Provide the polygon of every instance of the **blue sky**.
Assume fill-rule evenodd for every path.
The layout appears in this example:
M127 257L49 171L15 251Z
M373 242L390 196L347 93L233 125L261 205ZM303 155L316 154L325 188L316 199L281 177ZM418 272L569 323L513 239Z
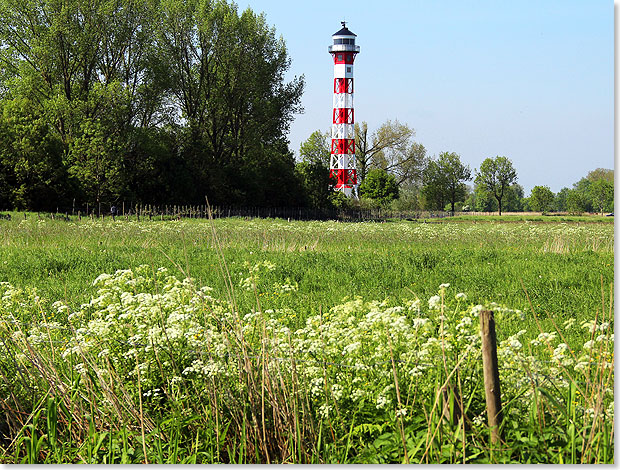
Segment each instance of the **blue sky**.
M462 0L334 1L321 0L290 2L275 0L239 0L240 11L249 6L256 12L264 12L267 20L285 40L292 63L289 77L304 74L306 86L302 101L306 113L296 116L289 135L292 150L298 154L299 146L314 130L328 131L331 126L333 65L327 47L344 18L362 49L355 62L355 122L366 121L372 131L388 119L396 119L416 129L416 140L425 146L430 157L445 151L456 152L474 171L485 158L503 155L512 160L527 195L534 185L547 185L555 192L574 183L596 167L614 168L614 121L613 2L601 0L488 1Z

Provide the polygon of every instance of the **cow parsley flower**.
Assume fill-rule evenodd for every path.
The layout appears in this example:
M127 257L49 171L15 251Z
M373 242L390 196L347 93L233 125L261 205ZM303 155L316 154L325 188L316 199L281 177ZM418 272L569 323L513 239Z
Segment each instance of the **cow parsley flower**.
M429 308L429 309L434 310L439 309L441 306L441 298L439 295L435 295L431 297L430 297L428 302Z
M397 409L395 413L396 418L405 417L407 414L407 410L404 408L400 408L402 409Z

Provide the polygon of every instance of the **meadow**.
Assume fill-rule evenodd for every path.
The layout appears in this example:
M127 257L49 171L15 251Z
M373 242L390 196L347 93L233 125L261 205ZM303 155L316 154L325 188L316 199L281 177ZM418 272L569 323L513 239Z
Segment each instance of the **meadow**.
M498 220L491 217L435 221L397 221L382 223L296 222L278 219L156 220L58 220L14 213L11 220L0 220L0 312L2 335L0 396L7 419L2 425L0 462L86 462L90 463L189 462L384 463L388 462L463 463L486 462L613 463L613 287L614 241L613 218L540 217L532 220ZM483 308L495 311L504 413L501 444L489 445L480 354L479 313Z

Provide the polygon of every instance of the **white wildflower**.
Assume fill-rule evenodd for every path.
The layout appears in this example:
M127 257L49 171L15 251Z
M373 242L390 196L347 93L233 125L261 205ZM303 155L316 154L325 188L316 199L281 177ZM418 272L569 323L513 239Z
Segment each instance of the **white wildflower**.
M439 295L435 295L431 297L430 297L428 302L429 308L430 310L439 309L441 306L441 298Z
M376 408L378 409L382 409L386 407L390 402L389 398L384 395L379 395L376 402Z
M343 387L338 384L334 384L332 387L332 394L335 400L337 401L341 399L343 395Z
M406 304L408 308L409 311L414 311L420 312L420 303L421 303L420 299L417 299L409 301Z
M330 412L332 408L332 407L327 404L324 404L320 406L318 410L318 414L323 418L325 419L328 418Z

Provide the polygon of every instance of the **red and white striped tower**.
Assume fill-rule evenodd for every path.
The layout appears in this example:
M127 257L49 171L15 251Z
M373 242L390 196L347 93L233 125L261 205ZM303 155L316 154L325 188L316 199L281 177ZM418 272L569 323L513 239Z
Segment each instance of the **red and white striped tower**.
M357 182L355 148L354 123L353 93L354 89L353 80L353 65L356 54L360 52L360 47L355 44L356 35L348 29L343 20L341 29L333 35L333 43L328 49L334 59L334 85L332 135L330 169L330 176L336 180L335 190L341 191L347 196L353 195L357 197Z

